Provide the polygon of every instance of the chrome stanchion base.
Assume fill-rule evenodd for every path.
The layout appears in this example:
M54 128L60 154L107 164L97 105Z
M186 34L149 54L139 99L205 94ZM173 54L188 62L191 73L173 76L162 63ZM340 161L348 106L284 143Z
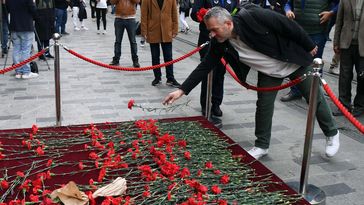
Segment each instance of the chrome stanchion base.
M212 116L211 116L209 120L209 123L210 121L213 125L214 123L214 126L220 129L222 128L222 120L219 118Z
M316 205L316 204L321 205L325 205L326 196L325 192L316 186L311 184L308 184L306 190L306 194L302 197L311 204ZM299 192L299 188L300 184L299 182L288 182L287 185L296 191Z

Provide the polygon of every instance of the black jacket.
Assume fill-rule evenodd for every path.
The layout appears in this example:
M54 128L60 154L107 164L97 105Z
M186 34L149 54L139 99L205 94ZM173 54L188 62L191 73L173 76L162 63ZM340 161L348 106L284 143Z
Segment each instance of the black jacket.
M35 17L35 13L36 9L33 0L10 0L6 1L6 6L10 15L10 21L9 30L12 31L19 32L34 31L33 20L34 15Z
M234 31L240 38L245 43L251 48L261 53L281 61L292 63L306 67L312 63L312 57L309 52L316 46L307 34L297 23L274 11L262 8L256 5L248 3L244 3L237 15L233 16ZM228 41L219 44L216 39L212 39L209 46L209 50L206 56L203 60L184 82L180 88L187 94L212 70L223 56L234 70L241 81L245 81L250 68L246 65L240 62L238 54Z

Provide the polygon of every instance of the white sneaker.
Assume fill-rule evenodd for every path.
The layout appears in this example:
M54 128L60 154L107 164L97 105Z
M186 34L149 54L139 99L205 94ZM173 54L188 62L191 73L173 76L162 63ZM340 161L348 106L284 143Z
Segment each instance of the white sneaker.
M102 33L103 35L107 34L107 31L105 29Z
M263 149L258 147L254 147L248 151L249 154L257 160L258 160L262 157L268 154L268 149Z
M84 31L89 30L87 27L83 26L81 26L81 30L86 30Z
M24 79L37 78L39 75L36 73L34 73L30 72L30 73L22 75L23 80Z
M15 75L16 80L17 79L21 79L22 78L22 74L18 73Z
M97 34L101 34L101 31L99 30L97 30Z
M329 73L336 75L339 75L340 73L340 71L338 67L330 67L329 69Z
M339 130L338 133L334 136L330 137L326 137L326 147L325 152L327 157L333 157L338 151L340 146L339 137Z
M76 31L79 31L81 29L78 27L74 27L75 32Z

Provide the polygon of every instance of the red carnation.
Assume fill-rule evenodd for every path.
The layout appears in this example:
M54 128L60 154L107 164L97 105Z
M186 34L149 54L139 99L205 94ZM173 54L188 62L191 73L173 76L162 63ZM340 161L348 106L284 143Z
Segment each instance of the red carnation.
M98 158L98 156L95 152L91 152L89 155L89 158L94 160Z
M229 183L229 176L228 175L224 175L220 178L220 182L223 184L225 184Z
M142 197L150 197L150 192L148 191L144 191L142 195L144 196Z
M23 178L25 176L23 172L19 171L18 172L17 170L16 175Z
M214 174L218 175L222 173L221 172L220 170L214 170Z
M44 149L43 151L42 147L38 147L36 150L36 153L40 156L44 155Z
M208 168L213 168L213 165L211 161L209 161L205 163L205 167Z
M4 190L8 188L9 186L8 182L6 180L2 180L1 183L1 188Z
M82 170L83 170L84 166L83 167L83 162L80 161L78 167L79 165L79 169Z
M51 160L53 159L49 159L47 162L46 166L49 167L51 166L53 161Z
M0 160L5 158L5 155L0 152Z
M204 17L208 11L209 10L205 8L201 8L197 13L197 18L198 22L202 22Z
M185 167L185 169L184 167L181 171L181 178L184 178L190 176L190 170L189 169Z
M227 205L228 204L226 200L220 199L218 201L218 205Z
M186 151L185 153L184 151L184 155L185 159L190 160L191 159L191 155L190 152Z
M32 133L35 134L37 133L38 129L37 125L33 124L32 127Z
M128 103L128 109L130 109L131 110L134 105L135 101L132 99L130 99Z
M216 185L214 185L211 187L211 191L215 194L220 194L221 193L221 189Z

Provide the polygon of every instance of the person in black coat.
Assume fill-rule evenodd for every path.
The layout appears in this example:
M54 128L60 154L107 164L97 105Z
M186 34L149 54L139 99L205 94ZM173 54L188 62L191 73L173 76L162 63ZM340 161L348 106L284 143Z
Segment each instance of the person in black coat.
M185 19L189 16L190 12L191 7L192 9L192 4L190 0L180 0L179 3L179 10L181 25L181 32L187 34L190 29L189 25L188 24Z
M303 29L295 22L278 13L258 6L250 3L243 3L238 14L232 17L227 11L219 7L212 8L205 16L204 20L212 38L208 52L203 60L184 82L178 90L171 93L164 99L163 103L168 104L172 103L183 95L189 93L212 70L222 57L228 62L242 82L245 82L250 68L258 71L258 87L270 87L279 86L285 77L292 79L302 76L312 70L309 66L312 62L312 56L317 53L317 47ZM270 142L274 104L277 93L277 91L269 92L258 92L258 96L255 120L255 134L257 138L255 145L248 153L257 159L267 154ZM332 117L330 109L320 89L318 97L318 102L316 116L319 124L323 132L327 138L326 151L326 155L330 157L334 156L337 152L339 148L339 133ZM312 78L309 78L297 85L307 100L309 99L310 90L310 86Z
M199 26L200 33L198 39L198 46L203 44L210 40L208 29L207 31L204 21L200 22L198 13L202 9L209 9L213 7L219 6L225 8L229 12L233 12L238 6L240 0L195 0L192 9L191 14L191 18L195 21L200 23ZM212 103L211 112L213 116L221 117L223 114L220 108L223 99L224 83L224 79L225 69L223 64L218 62L215 66L218 68L214 70L211 101ZM201 85L200 102L202 110L202 114L205 115L206 98L207 90L207 78L203 79ZM205 47L199 52L201 61L205 56L207 52L207 47Z
M54 0L36 0L36 5L37 11L36 9L35 27L35 31L36 39L38 47L38 51L40 51L45 48L49 46L49 42L55 32L55 17ZM51 58L55 58L49 53L49 49L44 55L39 57L41 60L45 60L45 57Z

